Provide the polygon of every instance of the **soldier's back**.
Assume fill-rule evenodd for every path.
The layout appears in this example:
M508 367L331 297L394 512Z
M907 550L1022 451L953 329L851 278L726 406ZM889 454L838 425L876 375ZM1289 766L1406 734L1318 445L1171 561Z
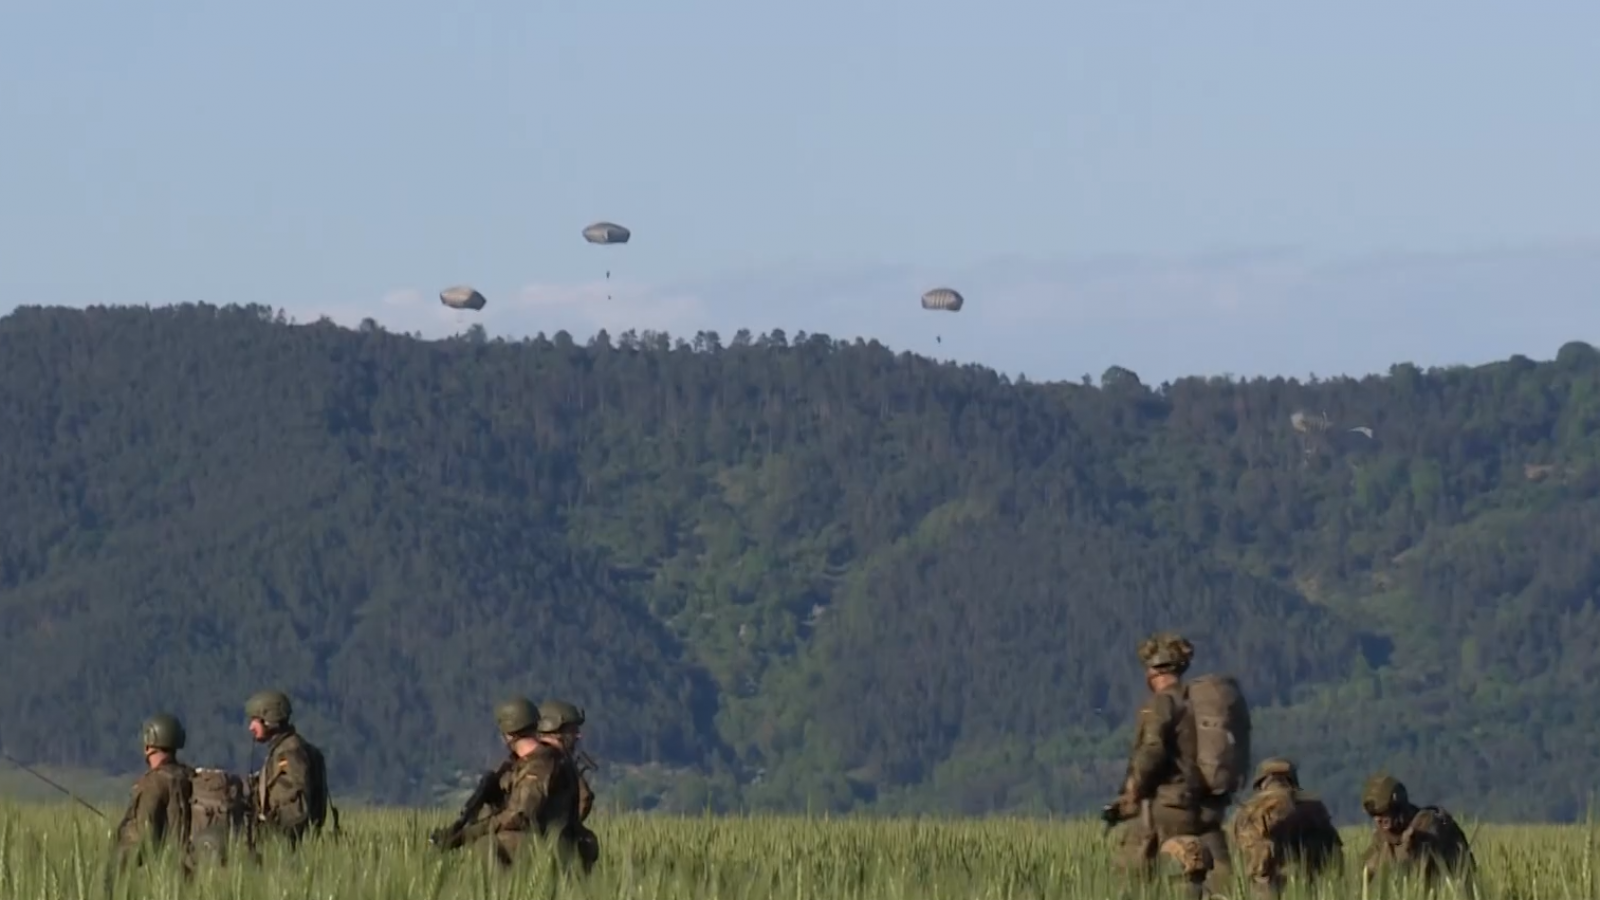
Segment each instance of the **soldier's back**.
M1289 820L1281 825L1288 854L1305 867L1308 874L1315 875L1342 863L1342 839L1327 807L1316 795L1297 789L1292 791L1293 807Z
M131 862L136 865L142 862L144 849L170 846L179 852L186 869L190 867L190 846L192 789L187 768L175 762L168 762L143 772L131 789L130 802L118 827L117 836L118 854L124 864Z
M1257 791L1241 803L1233 823L1233 838L1244 860L1247 873L1260 883L1275 882L1297 865L1308 876L1318 875L1341 860L1342 841L1324 803L1313 794L1284 785L1272 785Z
M1423 807L1416 813L1406 830L1402 842L1412 862L1424 864L1430 878L1446 873L1463 873L1470 868L1473 861L1468 838L1450 813L1441 807Z
M1181 684L1151 693L1139 709L1133 745L1129 761L1129 778L1154 783L1155 802L1168 807L1183 809L1197 809L1202 786L1197 767L1194 729L1183 727L1187 712Z

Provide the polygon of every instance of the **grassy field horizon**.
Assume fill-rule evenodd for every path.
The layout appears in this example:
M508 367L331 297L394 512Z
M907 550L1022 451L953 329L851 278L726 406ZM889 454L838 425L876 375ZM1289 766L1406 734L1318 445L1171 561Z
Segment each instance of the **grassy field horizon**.
M270 851L261 870L244 865L204 869L186 886L169 865L156 865L109 885L104 880L119 804L100 819L71 802L0 802L0 896L70 899L115 896L233 898L337 897L343 900L396 897L471 900L508 897L775 898L930 900L1166 896L1167 887L1126 885L1111 862L1120 837L1083 818L880 818L848 816L601 814L589 820L602 842L602 861L589 879L565 877L535 851L508 873L491 866L481 847L445 854L428 847L427 831L447 822L454 810L353 808L342 811L343 838L306 848L292 860ZM1595 898L1596 830L1588 825L1489 824L1463 819L1480 866L1479 897ZM1361 897L1359 870L1369 831L1354 825L1344 828L1344 873L1312 885L1291 885L1287 898ZM1417 886L1382 882L1366 893L1369 899L1413 896ZM1440 896L1468 896L1448 884ZM1226 895L1246 896L1243 884Z

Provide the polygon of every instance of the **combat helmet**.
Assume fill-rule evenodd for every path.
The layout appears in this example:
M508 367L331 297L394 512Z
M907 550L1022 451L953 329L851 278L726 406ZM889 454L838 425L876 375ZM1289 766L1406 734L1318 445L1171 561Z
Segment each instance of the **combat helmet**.
M540 705L539 709L538 732L546 734L556 732L566 726L582 726L585 721L584 710L568 702L559 700L550 700Z
M1258 766L1251 786L1258 790L1267 781L1274 778L1279 778L1298 790L1299 786L1297 767L1294 762L1286 758L1276 757L1263 760Z
M159 713L150 717L143 723L141 733L142 747L154 748L170 752L182 749L186 743L186 733L183 726L177 717L168 713Z
M516 696L503 701L494 708L494 715L497 726L501 733L508 735L518 734L536 726L539 722L539 712L528 698Z
M264 690L254 694L246 701L245 708L247 718L261 720L271 728L289 723L292 715L292 707L289 697L281 691L273 690Z
M1145 639L1138 647L1139 658L1146 668L1180 675L1188 669L1193 657L1194 649L1192 643L1176 632L1159 632Z
M1389 816L1410 806L1407 789L1400 781L1386 774L1378 774L1371 777L1365 785L1362 796L1362 808L1369 817Z

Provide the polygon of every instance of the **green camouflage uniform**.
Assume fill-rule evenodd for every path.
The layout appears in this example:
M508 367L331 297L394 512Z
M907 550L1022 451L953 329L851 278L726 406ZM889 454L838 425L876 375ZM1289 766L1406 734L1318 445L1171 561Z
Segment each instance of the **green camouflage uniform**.
M308 834L319 834L326 823L329 805L325 766L320 750L300 735L290 721L292 710L288 697L277 691L264 691L250 698L246 705L247 717L260 720L275 731L267 743L266 758L261 768L251 779L255 815L263 837L280 839L295 847Z
M1364 877L1369 879L1381 873L1395 871L1422 878L1425 887L1430 890L1437 886L1442 876L1458 879L1470 885L1475 863L1466 835L1447 811L1438 807L1417 807L1411 803L1405 785L1392 777L1380 774L1369 779L1363 791L1362 807L1374 823L1374 831L1362 865Z
M1233 836L1247 877L1258 894L1277 896L1284 887L1286 871L1297 865L1307 879L1315 878L1342 862L1342 840L1325 804L1300 788L1296 767L1291 760L1275 758L1263 761L1258 767L1252 786L1256 791L1240 805L1232 824Z
M1231 878L1231 864L1223 824L1227 804L1201 802L1205 785L1197 767L1193 728L1182 728L1185 707L1182 683L1154 692L1141 708L1123 789L1107 814L1129 823L1118 862L1126 872L1149 877L1162 859L1174 865L1180 877L1195 894L1203 893L1202 886L1208 879L1216 887ZM1147 670L1183 675L1192 660L1193 645L1177 634L1161 633L1141 643L1138 653Z
M578 821L575 827L577 852L586 873L591 871L598 860L600 849L597 835L586 824L594 805L594 792L586 776L586 769L593 767L594 763L585 756L569 752L577 765L578 782L577 787ZM565 726L580 727L587 721L583 710L563 701L550 701L540 706L541 726L556 731Z
M512 865L530 836L537 838L554 837L562 859L578 855L580 815L579 802L580 775L571 757L559 747L541 741L528 755L505 760L496 773L496 787L480 815L457 830L438 834L436 843L444 849L455 849L484 837L491 837L495 858L503 865ZM524 698L513 698L496 708L497 723L509 743L526 736L553 733L560 725L553 725Z
M144 747L166 751L170 755L161 764L144 772L132 787L130 802L116 830L118 869L143 866L150 852L169 847L176 850L186 876L193 868L190 841L192 795L188 769L177 761L175 754L186 743L186 734L178 719L168 714L157 714L144 723L141 736Z

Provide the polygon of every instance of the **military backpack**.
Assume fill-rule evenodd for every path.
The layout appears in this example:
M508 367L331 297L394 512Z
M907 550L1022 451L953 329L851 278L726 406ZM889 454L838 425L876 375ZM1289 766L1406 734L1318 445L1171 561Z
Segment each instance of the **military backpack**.
M1248 785L1251 768L1251 721L1247 703L1236 679L1229 675L1207 674L1187 683L1184 698L1196 733L1197 768L1207 791L1212 797L1230 796Z
M223 770L210 768L193 768L191 775L192 792L191 813L191 831L196 834L213 828L224 829L233 834L243 835L250 825L251 798L243 778Z

